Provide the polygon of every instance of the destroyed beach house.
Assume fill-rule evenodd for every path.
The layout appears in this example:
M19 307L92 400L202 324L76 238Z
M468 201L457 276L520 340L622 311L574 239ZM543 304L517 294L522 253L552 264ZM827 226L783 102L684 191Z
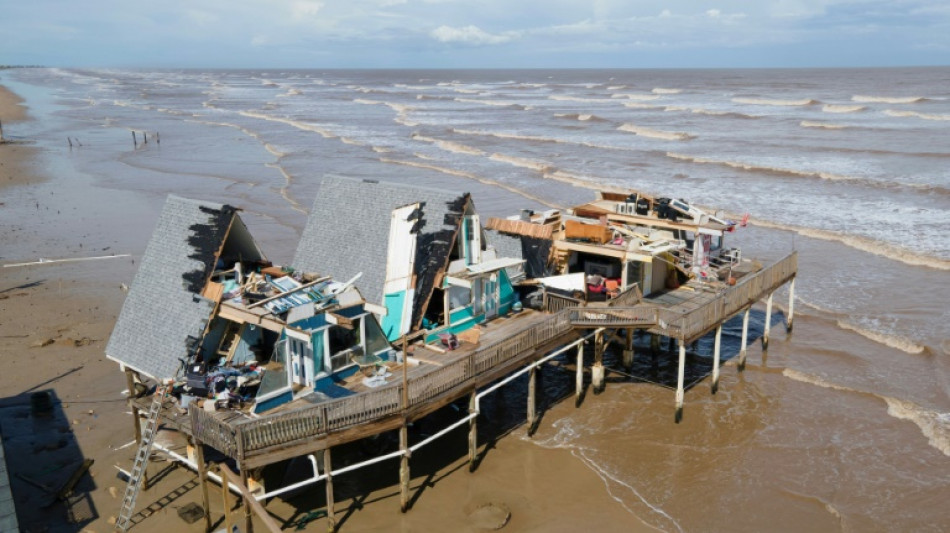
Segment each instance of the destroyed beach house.
M524 244L546 240L550 251L548 269L533 280L553 293L585 302L610 300L635 286L643 297L677 288L690 280L727 282L749 272L751 264L742 265L740 249L724 247L724 237L736 229L737 223L709 214L683 200L659 198L636 192L598 192L596 200L563 211L551 210L540 213L525 211L507 219L492 218L485 223L488 228L510 238L520 238Z
M409 455L464 424L469 426L469 460L473 469L478 455L476 423L482 398L528 374L527 421L530 432L537 420L535 374L540 365L576 349L576 400L583 398L585 365L595 392L605 386L603 352L611 341L622 343L625 365L633 360L633 331L679 341L676 420L682 415L686 345L715 330L718 338L724 320L745 312L740 369L744 360L749 308L767 296L765 342L774 290L794 279L798 260L794 253L762 269L722 246L721 238L735 225L687 205L635 194L600 193L595 201L564 212L528 213L482 224L469 194L329 176L322 182L291 267L276 267L267 260L234 207L169 196L106 349L127 374L138 449L116 527L127 530L153 447L198 471L203 486L209 474L203 449L215 449L240 473L219 469L243 495L247 531L252 508L265 523L270 518L255 503L313 483L326 484L328 521L335 527L332 476L399 458L401 510L409 508ZM340 468L329 458L332 447L398 430L399 450ZM263 467L298 457L310 457L312 478L266 491L261 481ZM410 444L409 425L460 399L468 403L460 421ZM188 441L184 455L153 442L160 424ZM719 349L716 341L713 391L718 381ZM586 359L583 345L594 341Z
M263 254L234 207L169 196L107 347L107 356L138 374L139 379L150 378L156 382L176 378L184 406L193 399L213 397L218 407L244 406L257 414L300 397L314 402L337 395L341 369L356 368L362 360L385 361L391 348L356 288L351 284L273 266Z
M382 320L383 329L391 342L408 333L425 329L428 338L464 332L482 322L508 313L518 300L507 269L519 270L523 259L501 257L488 242L470 194L329 176L323 180L293 263L297 268L324 273L347 279L362 272L358 285L368 300L387 308Z

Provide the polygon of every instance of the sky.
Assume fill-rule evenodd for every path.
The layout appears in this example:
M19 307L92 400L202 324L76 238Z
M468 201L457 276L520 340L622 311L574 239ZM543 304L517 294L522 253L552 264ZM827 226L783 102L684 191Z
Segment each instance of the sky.
M451 0L0 0L0 64L76 67L213 68L613 68L844 67L950 65L950 0L935 0Z

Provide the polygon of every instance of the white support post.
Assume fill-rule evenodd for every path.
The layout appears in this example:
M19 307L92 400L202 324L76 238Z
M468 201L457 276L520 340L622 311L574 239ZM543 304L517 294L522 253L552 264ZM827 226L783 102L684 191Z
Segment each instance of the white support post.
M529 437L532 435L534 426L536 421L536 397L537 367L532 365L529 375L527 406L527 434Z
M751 307L745 310L743 314L743 322L741 338L741 345L738 366L739 371L743 371L746 363L747 347L748 329Z
M771 315L773 300L773 292L768 295L766 307L766 313L765 320L764 331L762 339L762 345L764 351L768 349L770 330Z
M682 417L682 413L684 398L685 361L686 353L686 346L685 339L679 339L679 356L678 363L677 384L676 397L675 395L676 409L675 420L678 424Z
M323 449L324 471L326 478L326 503L327 507L328 531L332 532L336 531L336 522L334 508L334 498L331 461L331 448Z
M711 393L716 394L718 387L720 371L720 353L721 339L722 325L720 324L716 329L714 348L714 357L712 373Z
M792 278L789 287L789 298L787 320L787 332L791 332L793 328L794 311L795 289L796 278Z
M409 504L409 485L410 481L409 460L410 451L408 444L408 428L405 422L400 428L400 448L402 452L399 474L400 472L400 509L403 513L407 512Z
M580 404L583 391L583 368L584 346L584 342L579 342L577 349L576 381L575 405L577 408Z
M476 423L478 410L477 401L477 390L473 390L470 396L469 409L469 414L473 415L469 422L469 471L473 472L475 468L477 456L477 427Z

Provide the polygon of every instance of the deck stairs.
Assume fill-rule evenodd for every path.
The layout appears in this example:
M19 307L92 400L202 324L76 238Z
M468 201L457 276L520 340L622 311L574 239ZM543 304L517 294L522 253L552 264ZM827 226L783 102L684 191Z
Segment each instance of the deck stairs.
M149 411L147 420L124 495L121 509L115 524L115 530L124 533L132 526L131 522L137 497L140 491L146 468L151 452L162 407L171 386L159 385Z

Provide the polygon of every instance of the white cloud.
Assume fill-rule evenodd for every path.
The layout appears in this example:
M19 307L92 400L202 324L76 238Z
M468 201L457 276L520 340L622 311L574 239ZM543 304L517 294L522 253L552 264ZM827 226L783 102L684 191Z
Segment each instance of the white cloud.
M296 20L302 20L311 18L317 15L324 6L322 2L311 0L296 0L291 6L291 10L292 18Z
M716 18L720 16L722 12L718 9L710 9L706 11L706 15L711 18Z
M491 34L473 25L461 27L452 27L443 25L429 32L432 38L444 43L458 43L474 45L497 44L508 42L518 37L517 32L507 32L500 34Z

